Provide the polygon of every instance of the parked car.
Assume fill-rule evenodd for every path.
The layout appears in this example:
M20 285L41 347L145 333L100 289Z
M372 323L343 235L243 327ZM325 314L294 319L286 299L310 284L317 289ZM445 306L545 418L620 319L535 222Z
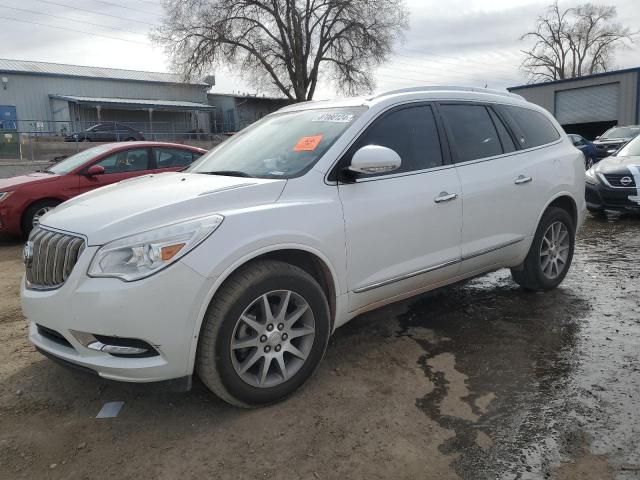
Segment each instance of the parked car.
M640 125L631 125L633 126L614 127L608 130L603 134L595 139L593 143L596 148L596 154L597 158L604 158L612 155L640 133Z
M183 145L157 142L136 142L124 144L106 144L87 149L48 167L48 169L28 174L0 180L0 232L27 235L44 214L66 200L91 190L129 178L151 173L181 170L188 166L207 151L202 149Z
M583 153L585 162L585 168L588 169L592 167L599 159L596 153L596 148L593 143L587 140L580 135L576 134L569 134L568 136L571 140L574 146L580 150Z
M65 137L65 141L70 142L82 141L101 142L134 141L141 141L145 140L143 132L137 130L117 122L107 122L94 125L81 132L68 135Z
M637 136L613 156L604 159L587 171L586 176L586 197L587 207L593 214L604 214L607 210L614 211L627 211L640 212L640 136Z
M510 268L515 281L527 289L545 291L560 285L571 264L575 234L585 215L583 158L550 114L515 94L479 89L424 87L341 101L309 102L288 106L243 130L183 172L145 177L91 192L65 203L43 217L25 247L26 278L21 289L24 311L30 323L29 338L39 350L59 361L94 372L107 379L134 382L168 381L188 389L194 371L213 392L234 405L253 408L280 400L299 388L318 367L331 333L356 315L395 301L500 268Z

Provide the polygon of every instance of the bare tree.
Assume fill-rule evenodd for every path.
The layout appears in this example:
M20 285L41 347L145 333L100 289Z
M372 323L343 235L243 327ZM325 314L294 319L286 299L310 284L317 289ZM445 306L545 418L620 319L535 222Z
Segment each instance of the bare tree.
M152 38L167 49L175 69L189 76L202 74L213 66L229 65L243 75L244 79L253 85L281 92L294 102L313 99L321 73L343 91L350 93L373 89L372 69L388 59L394 42L407 27L407 11L403 0L163 0L165 13L162 26L152 33Z
M529 50L523 50L524 56L522 67L531 82L565 79L606 71L610 66L612 55L617 47L628 45L637 34L615 21L617 13L615 6L601 6L588 3L561 10L557 0L536 20L536 29L523 35L520 40L533 39L535 43Z

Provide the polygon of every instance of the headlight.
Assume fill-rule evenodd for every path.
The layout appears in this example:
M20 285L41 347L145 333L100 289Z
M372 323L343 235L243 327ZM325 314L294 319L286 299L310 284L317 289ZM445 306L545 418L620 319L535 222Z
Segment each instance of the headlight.
M169 225L123 238L106 244L98 250L88 270L88 275L92 277L112 277L119 278L125 281L133 281L147 277L158 272L185 255L203 241L219 227L225 217L219 215L214 215Z
M585 174L586 178L586 182L592 185L596 185L600 183L600 180L599 180L595 171L595 167L591 167Z
M0 192L0 202L1 202L10 196L13 192Z

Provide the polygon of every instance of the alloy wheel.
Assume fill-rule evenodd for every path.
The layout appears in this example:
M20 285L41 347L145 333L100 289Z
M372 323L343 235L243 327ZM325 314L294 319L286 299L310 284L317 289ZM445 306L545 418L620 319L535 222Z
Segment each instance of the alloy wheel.
M570 242L569 231L564 223L557 221L549 225L542 239L540 250L540 264L543 275L547 278L551 280L555 279L563 273L567 265L570 248Z
M32 224L34 228L38 226L40 221L40 218L55 207L51 206L46 206L39 209L34 213L32 221Z
M307 301L300 295L289 290L278 290L266 293L255 299L244 311L236 323L230 344L232 364L239 377L248 384L260 388L269 388L277 386L285 382L296 374L304 364L312 349L315 333L315 322L313 313Z

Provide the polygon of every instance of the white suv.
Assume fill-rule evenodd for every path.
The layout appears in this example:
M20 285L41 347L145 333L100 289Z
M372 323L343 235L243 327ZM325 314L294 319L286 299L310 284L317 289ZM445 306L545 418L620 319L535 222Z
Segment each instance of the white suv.
M30 322L29 340L45 355L110 379L134 382L168 381L187 388L195 371L212 392L238 406L260 406L282 399L302 385L318 366L334 329L365 311L496 269L511 268L514 280L526 289L545 290L556 287L565 277L572 259L576 229L582 224L585 210L583 157L549 113L516 95L482 89L423 87L361 98L292 105L272 114L225 142L183 172L152 175L125 181L79 196L45 215L25 246L26 277L21 288L24 311Z

